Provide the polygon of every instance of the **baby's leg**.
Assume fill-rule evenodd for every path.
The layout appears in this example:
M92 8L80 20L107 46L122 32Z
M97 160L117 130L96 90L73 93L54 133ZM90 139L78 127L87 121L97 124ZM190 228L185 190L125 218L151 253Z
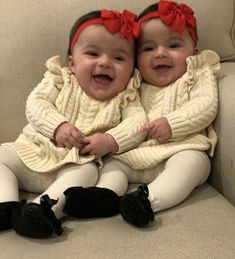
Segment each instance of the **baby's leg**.
M13 212L18 205L19 196L18 183L17 179L14 173L16 171L24 170L24 166L17 154L14 150L9 147L5 146L0 146L0 230L4 230L12 228L12 218Z
M206 153L204 152L192 150L187 150L175 154L166 161L165 168L156 178L153 182L148 185L149 193L149 199L151 203L151 206L154 212L160 211L169 208L178 204L184 200L193 190L196 187L206 181L210 171L210 162L208 157Z
M81 186L70 188L65 192L66 198L66 204L64 208L64 212L69 215L74 217L81 218L106 217L114 216L119 213L119 195L122 195L126 191L128 183L127 177L123 172L123 168L119 166L118 161L110 157L106 157L103 161L104 165L102 169L100 169L98 182L95 187L82 188Z
M18 201L19 199L18 183L16 178L15 176L12 172L5 164L1 163L0 164L0 203L3 202L14 201Z
M127 194L121 199L120 206L120 213L127 222L139 227L143 227L153 220L153 212L164 210L178 204L186 198L192 191L196 187L206 181L210 171L210 162L208 157L205 152L190 150L177 153L166 161L164 161L156 167L147 169L140 171L136 170L135 174L136 176L142 173L145 181L141 182L146 184L139 186L138 190ZM152 181L147 187L146 182L147 184L152 177Z
M65 201L64 191L70 187L79 186L87 187L89 186L93 186L97 183L98 173L97 167L95 163L88 163L83 165L67 165L58 171L58 176L56 180L50 185L48 189L34 200L35 203L40 203L40 199L43 195L48 194L51 199L58 200L56 204L52 208L57 218L59 219L65 216L63 212Z
M43 173L35 172L28 168L19 157L16 151L12 148L8 146L0 146L0 165L2 170L0 170L0 182L1 180L1 171L9 174L9 170L13 176L10 178L14 178L14 181L16 181L17 185L14 185L9 182L9 185L14 186L14 193L9 186L4 189L10 189L4 196L5 191L1 188L0 192L1 198L6 195L10 195L9 199L13 199L14 196L17 196L17 201L19 198L19 193L18 188L27 191L37 193L41 193L45 190L54 182L56 178L56 174L47 173Z
M17 177L15 173L26 170L27 172L27 169L19 158L16 152L11 148L7 146L0 146L0 202L11 201L18 201L19 199L19 193Z
M104 165L99 171L99 178L96 187L105 188L109 189L115 192L119 196L123 195L126 191L128 187L128 179L125 173L125 171L129 171L129 167L123 163L109 156L103 160Z
M62 169L53 172L47 173L51 181L55 178L51 185L39 196L32 202L26 204L21 202L20 206L18 206L13 215L13 229L19 234L30 237L35 238L44 238L49 236L53 234L54 232L58 235L62 234L63 231L61 227L61 223L58 219L64 216L63 212L63 208L65 203L65 197L64 193L67 188L74 186L84 186L95 185L97 178L98 173L96 165L92 163L81 165L82 166L66 165ZM42 176L45 174L39 173L37 174Z

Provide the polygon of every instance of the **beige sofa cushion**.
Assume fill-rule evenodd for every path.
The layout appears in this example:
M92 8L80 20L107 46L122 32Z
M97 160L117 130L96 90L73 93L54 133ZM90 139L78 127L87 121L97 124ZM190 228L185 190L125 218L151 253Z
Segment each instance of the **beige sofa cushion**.
M68 42L68 35L71 27L75 20L81 15L89 11L104 8L122 9L126 8L138 13L147 6L155 2L154 0L96 0L98 1L70 0L66 1L62 0L50 0L43 1L39 0L21 0L19 5L19 0L13 0L9 1L2 1L0 12L0 51L1 55L0 62L0 90L1 94L0 111L0 118L5 122L1 125L0 138L0 143L8 141L13 141L21 131L22 127L27 123L26 119L24 115L26 98L34 87L39 83L45 71L44 63L50 57L56 55L61 55L65 59ZM218 52L222 60L235 59L234 34L234 4L235 0L181 0L191 5L195 11L198 18L198 28L200 40L200 49L205 49L210 48ZM210 20L211 15L214 19Z
M195 12L197 19L199 39L199 49L207 49L209 48L215 50L220 56L222 61L231 60L235 60L235 0L179 0L179 1L190 5ZM200 2L201 1L201 4L197 4Z
M235 254L234 238L235 236L235 212L234 207L230 204L210 186L205 184L194 191L185 202L179 206L156 214L155 221L149 228L139 229L131 226L124 222L120 215L111 218L95 219L74 219L66 220L63 225L64 229L63 235L46 239L38 240L23 237L18 235L12 230L1 233L0 240L0 245L1 249L0 258L5 259L92 259L233 259Z

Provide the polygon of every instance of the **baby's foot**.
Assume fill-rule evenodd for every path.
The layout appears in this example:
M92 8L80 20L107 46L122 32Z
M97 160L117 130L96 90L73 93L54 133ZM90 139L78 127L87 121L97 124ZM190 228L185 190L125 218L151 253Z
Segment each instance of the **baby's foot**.
M40 204L35 203L33 202L26 204L26 201L22 201L17 207L14 211L12 221L12 226L15 231L19 234L25 236L33 238L43 238L51 236L54 232L58 235L61 235L63 231L61 227L61 222L55 217L54 213L51 208L57 201L50 199L48 195L43 195L40 200Z
M17 206L20 203L16 201L11 201L9 202L4 202L0 203L0 231L1 231L13 228L12 227L12 215L14 210Z
M120 213L124 219L126 221L138 227L145 227L149 222L154 220L154 216L148 196L149 193L147 185L142 185L137 188L139 189L135 191L127 194L123 196L120 200Z
M64 192L66 201L63 212L68 215L78 218L85 218L104 217L108 217L116 215L119 213L119 202L120 198L116 193L109 189L96 187L91 187L85 188L78 186L80 187L70 187Z

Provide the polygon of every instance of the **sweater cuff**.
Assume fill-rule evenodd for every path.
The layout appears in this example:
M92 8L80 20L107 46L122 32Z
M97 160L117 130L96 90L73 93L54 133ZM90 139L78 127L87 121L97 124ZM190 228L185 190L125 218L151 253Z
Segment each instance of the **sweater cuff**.
M189 131L189 123L187 119L185 118L184 118L177 113L174 113L174 112L165 116L166 118L167 119L172 131L172 135L171 139L178 138L185 136Z
M115 140L119 148L117 152L115 153L121 153L132 148L133 146L133 141L129 135L124 131L118 128L114 128L107 131L106 134L110 134Z
M40 132L44 135L50 139L54 139L54 135L55 131L58 127L58 126L67 121L63 116L53 116L51 117L49 116L48 120L43 123L44 124L40 126Z

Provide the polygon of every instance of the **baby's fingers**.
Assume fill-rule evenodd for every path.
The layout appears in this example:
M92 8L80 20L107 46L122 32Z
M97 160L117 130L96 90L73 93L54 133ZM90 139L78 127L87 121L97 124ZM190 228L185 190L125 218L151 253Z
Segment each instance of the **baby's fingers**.
M80 139L85 137L85 136L81 131L77 129L73 129L72 133L71 131L73 137L76 139Z
M140 130L140 132L149 132L150 128L149 124L145 124Z
M80 141L83 145L87 145L90 144L90 138L88 137L84 137L80 139Z
M72 146L80 149L81 148L85 145L82 143L83 142L78 139L76 139L72 136L70 136L69 141Z
M87 154L89 154L90 153L92 149L89 145L85 145L80 151L79 153L82 155Z

